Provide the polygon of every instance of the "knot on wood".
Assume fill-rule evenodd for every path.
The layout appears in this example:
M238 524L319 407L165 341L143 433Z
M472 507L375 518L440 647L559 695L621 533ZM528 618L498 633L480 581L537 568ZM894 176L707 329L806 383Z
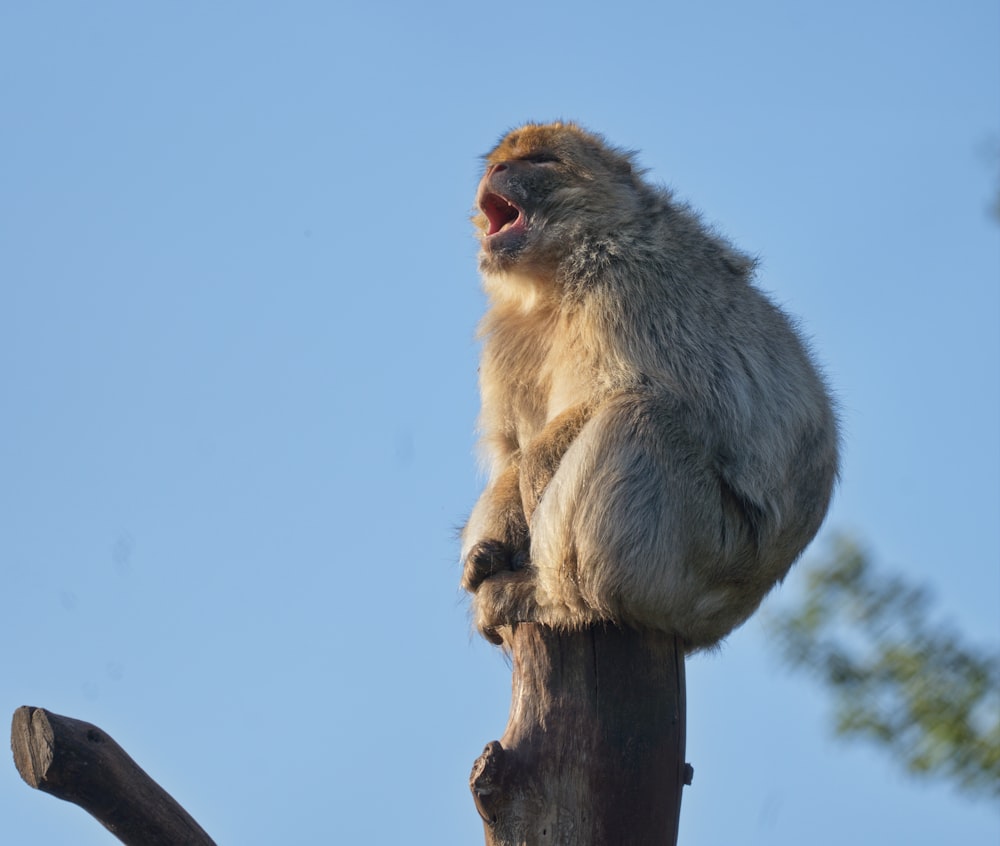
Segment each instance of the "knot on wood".
M499 741L491 741L474 763L470 777L470 786L478 813L486 823L493 824L497 822L496 800L501 794L507 768L507 762L504 748Z

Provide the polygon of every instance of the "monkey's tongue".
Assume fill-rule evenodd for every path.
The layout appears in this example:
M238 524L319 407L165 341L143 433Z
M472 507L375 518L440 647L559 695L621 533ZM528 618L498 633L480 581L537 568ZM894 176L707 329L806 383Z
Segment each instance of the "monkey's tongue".
M520 210L514 205L499 195L488 193L481 198L480 209L487 218L489 226L486 236L494 235L510 224L516 221L520 215Z

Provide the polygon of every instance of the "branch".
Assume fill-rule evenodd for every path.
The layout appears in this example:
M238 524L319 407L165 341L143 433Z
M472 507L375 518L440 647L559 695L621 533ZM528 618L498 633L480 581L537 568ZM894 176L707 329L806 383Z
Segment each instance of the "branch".
M92 724L48 712L43 709L24 706L15 711L12 722L11 743L15 764L23 780L30 786L82 807L124 843L136 846L215 846L214 842L185 810L140 768L112 738Z

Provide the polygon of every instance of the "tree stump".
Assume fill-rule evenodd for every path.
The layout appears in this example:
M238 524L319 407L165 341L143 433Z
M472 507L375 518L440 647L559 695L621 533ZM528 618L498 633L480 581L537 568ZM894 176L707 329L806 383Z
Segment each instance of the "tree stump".
M685 724L684 651L675 636L598 625L576 632L561 632L534 623L516 625L509 640L513 661L512 698L508 724L501 740L490 742L475 763L469 783L484 826L486 846L529 846L555 844L562 846L672 846L676 845L682 788L693 772L684 762Z

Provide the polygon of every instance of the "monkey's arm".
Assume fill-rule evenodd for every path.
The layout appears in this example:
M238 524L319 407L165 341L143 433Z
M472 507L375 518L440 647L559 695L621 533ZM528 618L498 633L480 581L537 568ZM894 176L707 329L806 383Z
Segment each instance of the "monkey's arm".
M463 531L463 568L462 587L473 594L483 581L498 572L518 569L524 566L528 560L529 533L521 498L520 481L520 453L516 450L510 457L510 462L497 478L489 484L477 503Z
M504 593L510 597L523 594L524 600L517 609L509 608L505 618L528 619L533 579L530 564L530 521L539 500L556 471L563 456L592 414L592 406L583 403L557 415L523 450L512 453L509 464L487 488L477 504L463 534L464 560L462 588L476 594L485 580L493 578L503 582L506 588ZM501 642L479 607L476 608L477 624L484 636L495 642ZM489 613L489 621L498 615Z
M540 498L556 472L564 455L594 412L591 403L582 403L567 410L553 418L535 438L531 440L523 452L520 464L520 494L524 514L529 525Z

